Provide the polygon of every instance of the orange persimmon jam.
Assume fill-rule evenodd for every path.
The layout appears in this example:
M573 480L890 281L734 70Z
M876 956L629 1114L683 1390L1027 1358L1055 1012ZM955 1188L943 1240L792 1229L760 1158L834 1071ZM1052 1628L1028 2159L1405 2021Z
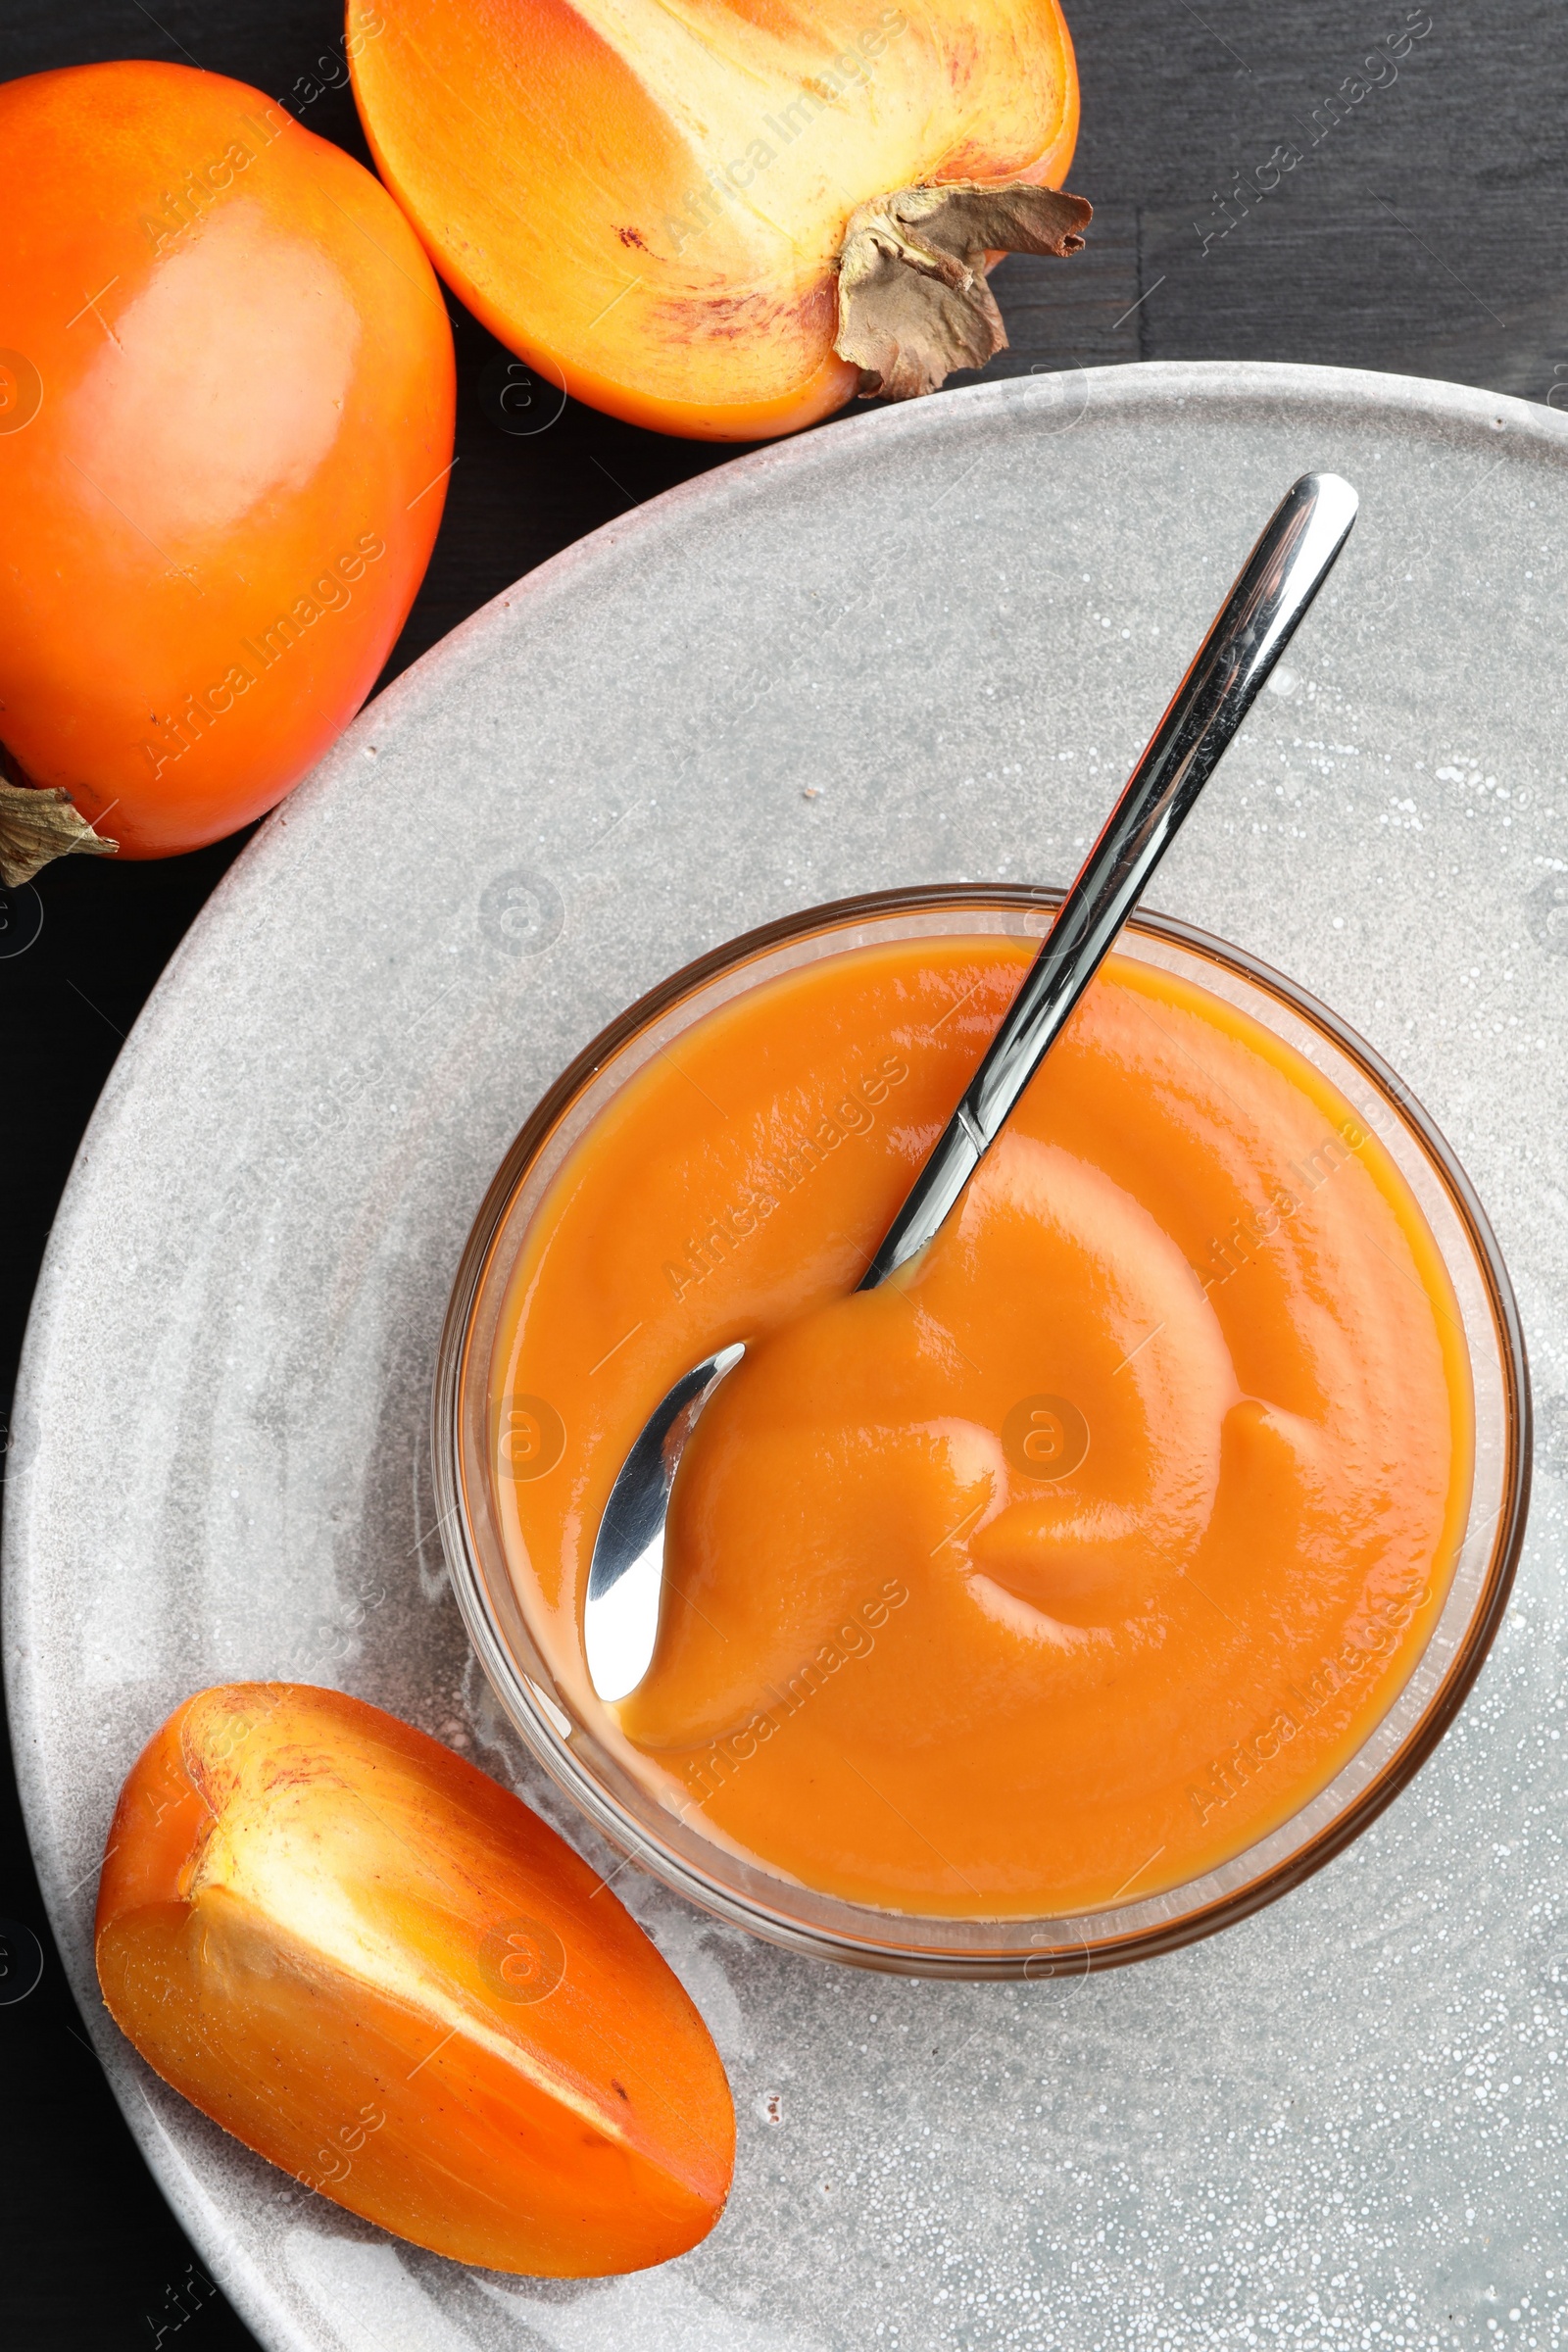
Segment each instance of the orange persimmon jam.
M609 1488L645 1417L680 1371L735 1339L748 1352L708 1402L683 1458L672 1497L657 1650L641 1684L599 1717L622 1761L721 1844L816 1890L897 1912L977 1919L1074 1914L1144 1898L1203 1875L1280 1826L1336 1776L1402 1688L1442 1608L1468 1512L1473 1455L1470 1373L1458 1307L1422 1210L1385 1148L1306 1058L1215 994L1129 955L1106 963L936 1242L878 1292L854 1288L994 1032L1032 953L1027 941L976 935L849 949L758 985L692 1024L615 1094L564 1161L522 1242L492 1358L491 1427L502 1532L525 1614L561 1687L593 1712L579 1631L591 1548Z

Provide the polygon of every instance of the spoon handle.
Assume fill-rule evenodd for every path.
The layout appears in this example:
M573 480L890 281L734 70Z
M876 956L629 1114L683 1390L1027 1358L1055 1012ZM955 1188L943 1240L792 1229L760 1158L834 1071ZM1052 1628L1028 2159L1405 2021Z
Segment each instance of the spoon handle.
M1062 905L978 1070L858 1287L872 1290L932 1241L1098 969L1339 555L1358 512L1356 492L1337 474L1308 474L1297 481L1264 529Z

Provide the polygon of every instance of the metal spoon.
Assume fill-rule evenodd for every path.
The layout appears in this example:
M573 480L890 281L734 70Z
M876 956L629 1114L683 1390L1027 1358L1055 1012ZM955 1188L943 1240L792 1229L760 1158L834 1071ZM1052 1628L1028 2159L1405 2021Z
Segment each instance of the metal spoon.
M933 1240L1098 969L1339 555L1358 512L1356 493L1336 474L1298 479L1263 531L1060 908L974 1077L858 1288L876 1288ZM623 1696L646 1672L657 1628L665 1518L675 1470L693 1426L715 1387L746 1351L734 1344L702 1360L676 1382L651 1414L614 1481L595 1541L585 1611L585 1656L596 1690L606 1699Z

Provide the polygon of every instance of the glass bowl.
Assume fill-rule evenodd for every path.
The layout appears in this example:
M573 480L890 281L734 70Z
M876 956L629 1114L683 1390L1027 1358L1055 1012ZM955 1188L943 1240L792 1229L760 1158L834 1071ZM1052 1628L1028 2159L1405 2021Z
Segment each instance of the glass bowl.
M612 1842L688 1899L724 1920L791 1949L862 1967L947 1978L1071 1976L1173 1949L1248 1915L1293 1887L1342 1850L1393 1799L1436 1746L1477 1675L1504 1610L1524 1531L1531 1469L1528 1372L1515 1301L1497 1246L1466 1176L1435 1126L1388 1065L1328 1009L1243 952L1175 920L1144 913L1125 929L1117 953L1186 977L1254 1017L1317 1067L1390 1151L1425 1213L1460 1305L1475 1387L1475 1469L1470 1511L1446 1601L1413 1671L1376 1727L1328 1786L1279 1828L1214 1871L1153 1897L1075 1918L944 1919L879 1910L809 1889L743 1859L671 1811L632 1776L555 1682L514 1585L500 1536L487 1438L491 1356L508 1281L528 1227L563 1161L617 1090L695 1022L741 992L806 963L874 942L990 933L1037 940L1049 926L1061 893L1007 886L956 885L880 893L817 907L754 931L688 965L625 1011L563 1074L526 1121L491 1186L465 1250L443 1331L435 1385L433 1452L439 1518L451 1578L473 1644L505 1711L546 1771Z

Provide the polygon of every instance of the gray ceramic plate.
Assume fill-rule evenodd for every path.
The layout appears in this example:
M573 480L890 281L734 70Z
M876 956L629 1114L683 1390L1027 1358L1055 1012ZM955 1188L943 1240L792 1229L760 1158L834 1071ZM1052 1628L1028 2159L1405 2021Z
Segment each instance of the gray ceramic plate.
M158 988L105 1093L61 1211L31 1324L9 1489L7 1655L24 1802L54 1922L107 2069L151 2165L222 2286L275 2351L937 2352L938 2347L1557 2342L1568 2328L1564 1655L1561 1524L1568 1474L1567 832L1568 422L1544 409L1426 382L1293 368L1163 366L984 386L834 428L713 472L583 543L474 617L369 710L233 868ZM806 903L928 878L1066 879L1267 511L1307 466L1341 469L1364 495L1349 553L1158 881L1159 904L1249 948L1327 1000L1395 1062L1449 1134L1491 1211L1522 1300L1544 1415L1537 1508L1515 1603L1478 1689L1433 1763L1350 1852L1271 1910L1179 1955L1075 1984L952 1984L874 1979L799 1960L712 1925L629 1868L615 1883L701 2002L732 2073L742 2132L735 2196L710 2242L663 2272L579 2286L501 2279L409 2250L292 2185L168 2093L122 2042L97 2002L88 1943L97 1861L119 1781L152 1727L195 1686L277 1674L338 1683L425 1726L526 1792L597 1860L604 1852L524 1764L466 1653L431 1519L425 1432L434 1350L452 1273L487 1179L543 1086L624 1003L703 949Z

